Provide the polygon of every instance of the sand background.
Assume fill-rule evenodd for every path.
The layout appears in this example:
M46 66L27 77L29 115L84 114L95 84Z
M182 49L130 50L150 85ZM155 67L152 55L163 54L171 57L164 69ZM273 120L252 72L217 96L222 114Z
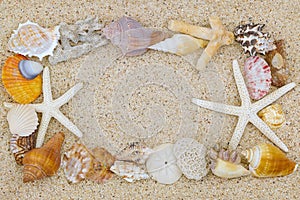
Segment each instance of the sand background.
M70 1L66 3L59 1L4 1L0 2L0 66L13 53L8 51L7 42L13 30L17 29L19 23L23 23L30 20L39 24L44 27L53 27L63 21L70 24L90 16L97 16L102 23L106 24L125 15L140 21L145 26L167 30L167 22L171 19L182 20L195 25L208 26L208 17L212 15L220 17L228 30L232 30L241 23L248 23L250 19L255 23L266 23L264 31L270 33L276 39L285 39L286 45L287 63L291 70L290 80L296 83L297 87L276 102L282 104L288 122L276 132L289 149L288 157L299 163L300 159L299 119L300 75L299 65L300 61L299 51L300 45L299 39L300 11L299 2L295 0L287 1L195 1L147 1L143 0L133 1ZM87 181L72 185L68 185L61 168L55 176L31 183L22 184L22 168L15 163L9 149L10 135L6 118L7 109L2 106L4 102L13 102L1 83L0 88L1 105L0 110L0 199L179 199L298 199L300 195L299 185L300 181L300 175L299 170L292 175L284 177L261 179L250 177L227 180L216 177L210 173L200 181L189 180L183 177L173 185L163 185L151 180L141 181L131 184L117 177L104 184L97 184ZM114 152L118 151L123 139L130 142L132 138L123 133L111 112L112 106L110 97L114 95L114 88L132 72L138 70L140 66L160 66L167 71L171 69L179 77L191 86L193 92L192 96L204 99L214 99L213 94L209 94L206 86L201 81L201 75L187 61L180 57L153 51L150 51L139 57L121 58L115 61L98 80L102 83L97 87L95 102L98 123L102 133L94 133L104 140L99 141L99 145L105 146L107 140L115 144L110 150ZM159 86L147 85L136 90L130 99L131 108L136 108L136 114L141 113L141 120L147 120L143 116L143 109L154 101L153 105L161 105L164 109L166 121L163 128L154 138L144 141L151 147L167 142L175 142L177 138L182 136L173 136L177 132L182 115L181 100L173 96L175 89L170 92ZM225 98L220 100L233 105L239 105L240 101L233 77L231 64L233 59L238 59L241 66L247 56L242 53L242 49L236 41L233 45L221 48L209 66L219 73L224 84ZM209 131L209 124L220 116L195 106L192 110L192 116L199 128L191 136L209 146L215 142L228 143L237 121L237 117L223 116L223 126L215 138L206 135ZM75 84L80 67L90 59L92 54L51 66L45 57L42 63L50 68L53 98L57 98ZM251 147L259 143L269 141L256 128L249 124L239 145L238 151ZM58 122L52 119L48 128L47 141L55 132L62 131L66 133L66 139L62 151L64 153L78 139ZM76 110L72 101L62 107L61 111L76 123ZM91 133L87 133L83 140L92 147L96 143L90 139ZM41 96L34 102L42 102Z

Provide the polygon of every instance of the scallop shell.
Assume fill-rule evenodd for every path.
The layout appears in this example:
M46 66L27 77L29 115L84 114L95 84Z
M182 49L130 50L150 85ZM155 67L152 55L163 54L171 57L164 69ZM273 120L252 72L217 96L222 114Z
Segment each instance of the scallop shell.
M24 154L29 151L35 147L36 139L36 132L35 132L28 136L20 136L16 134L11 136L10 143L10 151L13 153L16 163L20 165L23 165L23 162Z
M120 161L116 160L113 166L111 166L110 170L119 176L120 176L124 179L129 182L133 182L137 180L147 179L150 178L143 167L139 166L136 164L132 162L124 161Z
M133 56L140 55L146 52L148 47L161 41L166 38L166 34L160 31L156 31L151 29L142 27L141 24L133 19L127 17L123 17L117 21L112 23L103 29L104 34L107 38L111 40L112 44L113 44L121 48L123 55L129 56Z
M245 63L244 69L245 75L245 80L248 90L250 97L255 100L258 100L268 94L271 84L271 78L272 80L270 68L264 59L261 58L257 56L253 56L248 58Z
M42 71L43 70L43 66L40 63L28 60L21 60L19 63L19 70L20 72L26 79L31 80L38 76Z
M37 114L32 106L28 105L22 105L20 104L15 106L8 111L7 118L9 126L10 132L14 135L24 136L28 136L32 134L37 128L38 124L38 119Z
M33 149L26 153L23 160L24 167L23 172L23 181L24 183L29 182L36 180L41 179L47 176L51 176L55 174L59 168L60 167L61 157L60 153L62 144L63 144L64 138L65 137L63 133L59 132L50 139L43 147L39 148Z
M84 145L79 143L75 143L71 148L71 149L64 153L62 161L62 167L64 171L66 178L67 179L69 183L77 183L85 179L86 178L88 173L92 170L94 161L94 158L89 151Z
M173 151L174 144L167 143L159 146L153 149L154 151L149 157L146 162L146 167L148 172L154 180L158 181L159 183L166 184L172 184L179 180L182 175L182 171L180 169L177 165L177 161Z
M250 171L249 171L243 167L240 163L241 159L239 155L238 155L236 151L229 152L229 150L222 149L220 150L219 146L215 146L214 148L210 150L210 155L211 163L210 167L212 171L213 174L219 177L228 179L241 177L242 176L246 176L250 174Z
M55 28L46 29L33 22L28 21L23 24L19 24L18 29L14 31L14 32L9 40L8 45L10 51L24 55L33 56L37 56L41 61L43 57L49 55L53 55L53 51L58 44L58 40L60 36L59 30L59 26L53 27Z
M146 161L149 156L153 151L153 150L147 147L146 146L146 145L140 142L133 142L129 144L115 157L119 160L128 161L136 162L134 163L141 164L145 164Z
M286 120L285 121L285 116L283 112L282 107L280 104L273 104L265 108L259 112L258 111L258 116L267 124L272 128L275 129L279 128L284 124Z
M176 158L178 167L180 168L182 172L188 179L192 179L199 180L203 177L207 175L208 172L206 158L206 150L205 146L199 143L195 140L191 138L182 138L177 141L174 145L173 151Z
M186 55L195 51L200 48L203 48L207 46L208 42L204 40L195 38L191 36L183 34L175 34L172 38L168 38L164 40L149 47L147 48L160 51L167 52L179 55Z
M27 104L32 102L33 101L41 94L42 90L42 80L41 75L39 75L35 78L31 80L26 79L20 72L19 69L19 62L23 60L27 60L28 59L24 56L17 54L18 55L11 56L7 59L3 67L2 72L2 81L4 86L6 90L12 97L15 101L21 104Z
M279 149L271 144L264 143L259 145L258 145L248 150L242 152L242 156L243 154L249 162L249 169L254 176L259 177L270 177L283 176L288 175L296 171L298 164L297 164L293 161L289 160L283 152Z

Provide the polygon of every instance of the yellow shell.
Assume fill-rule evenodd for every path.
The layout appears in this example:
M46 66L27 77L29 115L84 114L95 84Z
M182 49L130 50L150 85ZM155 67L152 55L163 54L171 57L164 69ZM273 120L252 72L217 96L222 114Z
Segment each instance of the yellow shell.
M25 154L23 161L24 166L23 173L23 181L24 183L29 182L40 179L47 176L51 176L55 174L59 168L60 166L61 158L60 154L62 143L63 145L64 137L65 137L63 133L59 132L48 141L43 147L39 148L33 149Z
M249 165L249 169L254 176L259 177L270 177L283 176L288 175L296 171L298 165L293 161L289 160L283 152L279 149L271 144L264 143L254 147L251 149L242 152L242 154L246 157L250 164Z
M41 94L42 90L42 80L41 75L39 75L35 78L31 80L29 80L23 77L19 70L19 69L18 65L21 60L26 60L28 59L24 56L17 54L18 55L11 56L7 59L3 67L2 72L2 81L4 86L7 91L17 103L23 104L27 104L32 102L33 101Z
M258 114L259 117L263 119L262 120L272 128L275 129L279 128L284 124L286 120L285 121L285 116L283 112L282 107L280 104L273 104L269 106L260 111Z

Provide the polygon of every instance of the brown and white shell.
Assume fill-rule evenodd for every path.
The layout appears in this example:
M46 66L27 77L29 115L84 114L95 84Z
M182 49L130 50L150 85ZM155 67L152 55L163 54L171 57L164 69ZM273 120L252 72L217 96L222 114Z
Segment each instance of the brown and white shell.
M213 174L219 177L228 179L241 177L242 176L246 176L250 174L251 173L240 164L241 159L237 152L235 151L230 152L229 150L221 149L220 149L219 145L217 145L212 149L211 149L209 154L210 156L211 162L210 167L211 169Z
M273 129L276 129L281 127L286 121L284 113L281 105L279 104L273 104L265 108L258 112L258 116L267 124Z
M53 55L53 51L58 44L58 40L60 36L59 30L59 26L53 27L55 28L46 29L33 22L28 21L23 24L19 24L18 29L14 31L9 40L8 45L9 50L22 55L35 56L39 57L40 61L44 57L48 55Z

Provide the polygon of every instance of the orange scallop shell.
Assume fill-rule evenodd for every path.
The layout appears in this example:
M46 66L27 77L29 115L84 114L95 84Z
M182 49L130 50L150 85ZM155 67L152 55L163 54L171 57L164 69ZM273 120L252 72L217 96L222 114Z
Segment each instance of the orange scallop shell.
M21 60L28 60L27 57L17 54L18 55L11 56L7 59L3 67L2 72L2 81L4 86L7 91L17 103L23 104L27 104L30 103L36 99L41 94L42 90L42 79L41 75L39 75L35 78L31 80L29 80L23 77L19 70L19 69L18 65Z

